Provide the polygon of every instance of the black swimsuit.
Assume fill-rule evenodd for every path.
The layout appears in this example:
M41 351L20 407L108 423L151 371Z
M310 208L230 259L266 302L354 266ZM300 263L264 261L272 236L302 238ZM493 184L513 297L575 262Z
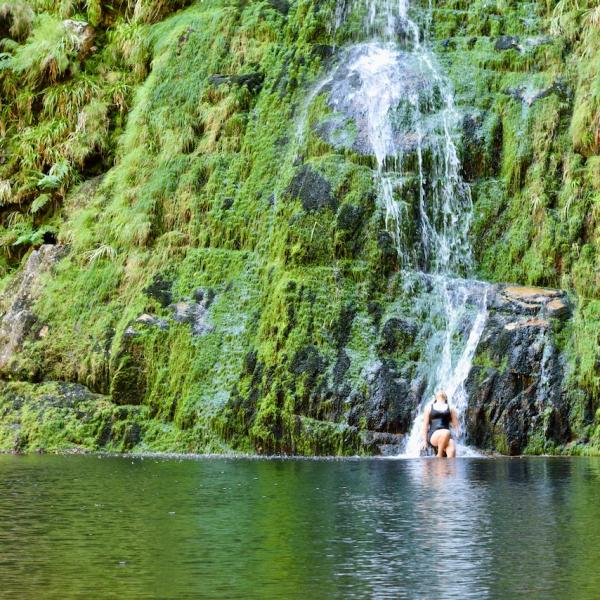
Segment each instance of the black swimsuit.
M447 405L446 409L441 411L434 408L434 403L432 403L429 418L430 426L428 436L429 444L433 446L431 442L431 437L437 430L444 429L450 430L451 413L449 405Z

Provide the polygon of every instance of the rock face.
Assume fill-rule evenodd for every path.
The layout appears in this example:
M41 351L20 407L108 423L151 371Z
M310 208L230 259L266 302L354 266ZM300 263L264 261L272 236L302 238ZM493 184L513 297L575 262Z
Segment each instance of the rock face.
M104 10L104 2L73 3L98 29L83 21L63 21L49 2L0 2L0 37L12 37L2 51L3 105L10 117L0 150L0 200L3 223L0 268L4 296L0 301L0 377L32 385L71 379L100 394L116 430L126 411L155 421L136 447L148 450L330 454L397 452L442 358L444 338L458 354L472 315L480 315L476 289L453 315L457 327L442 338L448 315L431 295L433 274L433 231L461 230L441 241L439 255L473 256L473 267L451 271L496 281L531 281L571 289L581 297L575 319L562 292L504 285L492 288L488 320L467 384L469 396L468 432L474 445L503 452L546 451L574 442L600 452L599 372L600 284L596 275L600 215L589 207L598 190L599 121L593 95L597 47L590 32L557 32L546 2L459 2L411 3L410 16L428 36L419 45L407 20L376 19L363 31L361 3L309 0L298 5L282 0L228 5L180 0L172 2L137 2L136 21L150 25L177 8L182 12L152 28L152 39L125 39L131 10ZM75 240L72 259L61 263L60 276L41 292L52 247L33 250L44 231ZM73 183L106 172L106 184L75 192ZM21 164L43 173L44 198L37 201L36 175L24 173ZM399 41L397 47L373 40L381 26ZM566 410L565 379L568 375L578 396ZM80 114L86 119L85 132L66 116ZM94 48L100 49L81 66L77 62ZM432 195L443 201L428 215ZM214 289L213 304L198 292ZM421 46L432 50L426 58L413 50ZM59 420L52 435L67 435ZM22 6L33 18L16 19ZM451 208L457 199L468 215ZM472 252L462 245L465 229ZM49 62L40 80L40 60ZM24 141L21 123L31 124Z
M564 396L565 362L555 342L556 336L562 329L570 314L570 306L564 292L542 288L501 285L493 289L489 304L489 317L474 359L474 364L466 383L469 396L467 419L468 434L475 446L513 455L528 451L540 451L569 441L568 404Z
M290 196L297 198L301 201L303 207L306 212L312 212L327 208L335 209L337 205L335 197L333 196L330 183L321 175L308 165L302 165L297 172L290 184L287 191Z
M37 323L37 319L33 311L33 305L42 292L43 288L43 276L50 271L54 264L66 254L66 247L57 245L42 245L39 249L32 252L21 274L0 299L0 305L2 312L0 323L0 373L10 373L14 367L13 360L21 350L25 340ZM43 336L48 333L41 325L39 334Z

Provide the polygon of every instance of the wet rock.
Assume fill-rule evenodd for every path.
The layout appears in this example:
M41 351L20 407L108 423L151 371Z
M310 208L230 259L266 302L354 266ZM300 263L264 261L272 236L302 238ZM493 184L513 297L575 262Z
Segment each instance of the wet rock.
M545 309L547 316L551 318L564 319L568 318L570 316L571 312L569 305L565 298L557 298L552 300L545 305Z
M383 326L381 333L380 347L383 352L390 353L404 350L414 342L417 330L416 325L408 319L394 317L387 320Z
M321 58L322 60L326 60L330 58L334 55L334 47L330 45L320 44L314 44L312 47L312 53L317 56Z
M208 78L210 83L216 86L225 85L230 85L243 86L247 87L250 92L255 93L261 89L264 79L264 75L261 73L246 73L248 74L228 75L216 74Z
M326 363L324 358L320 354L316 347L312 345L309 345L298 350L293 357L290 369L294 374L298 375L307 374L310 380L314 380L319 375L325 372Z
M404 438L404 434L396 434L366 430L366 431L361 432L361 442L370 452L384 456L396 456L400 454L403 446Z
M417 403L412 393L410 384L407 380L400 378L397 369L397 364L391 360L385 360L376 364L374 371L367 375L367 380L371 381L369 388L369 395L362 409L369 430L393 433L406 433L410 425L412 413Z
M492 309L511 313L514 315L537 315L543 312L544 307L554 300L558 300L567 304L566 293L560 290L530 286L520 286L505 284L499 284L493 287L488 299L488 304Z
M563 321L569 314L568 301L563 290L502 284L495 286L490 293L489 315L474 358L474 363L465 385L468 397L467 430L472 442L479 447L510 454L520 454L527 448L541 451L547 446L565 444L569 439L568 417L568 403L565 399L565 361L553 338L563 325ZM555 318L556 325L552 327L549 318Z
M390 108L397 112L398 118L390 120L390 130L381 134L392 139L397 151L406 154L412 154L416 161L416 150L422 142L422 133L418 132L411 115L412 109L408 98L431 92L432 81L425 76L411 53L400 53L398 60L390 61L378 71L377 81L381 83L381 90L377 90L373 85L373 79L367 74L362 65L375 63L380 60L379 51L368 44L360 44L350 49L346 60L335 71L329 81L321 86L320 91L327 96L327 104L332 110L332 115L318 126L318 135L337 149L347 149L363 156L369 157L375 163L376 149L370 134L369 117L371 108L367 99L376 92L383 101L387 98L386 102L393 98ZM402 29L406 24L399 21ZM398 36L403 37L403 32L399 31Z
M75 48L78 53L78 59L81 60L85 59L95 48L93 44L96 36L96 31L88 22L68 19L63 21L63 25L72 36L75 42Z
M187 299L172 304L167 307L173 311L172 318L176 323L185 323L190 325L194 336L202 336L215 330L208 318L208 309L213 297L205 296L203 291L200 301L194 301Z
M118 405L141 405L144 400L147 388L146 369L146 363L144 355L144 347L139 339L140 333L131 326L124 332L119 349L111 359L110 370L110 385L109 392L113 402Z
M485 170L486 162L484 158L486 143L485 134L483 126L484 117L482 113L476 112L471 112L464 115L462 123L463 140L462 153L462 165L463 177L468 181L472 181L484 174Z
M362 138L356 128L353 121L343 114L335 113L315 124L313 129L317 135L330 144L336 149L341 150L352 150L364 155L369 155L371 152L370 146L366 145L367 140Z
M377 246L380 252L381 256L380 264L381 268L384 273L389 273L398 267L398 252L396 248L392 237L388 231L384 230L379 230L377 237Z
M61 258L65 256L67 251L65 246L57 245L42 245L39 249L32 252L21 273L16 276L12 284L0 298L1 319L0 324L0 372L17 368L15 361L25 341L32 332L37 322L37 318L33 311L33 306L43 290L44 277Z
M168 329L168 324L165 319L161 319L145 313L136 318L135 322L151 327L156 327L162 330Z
M337 201L333 195L330 183L320 174L314 170L308 165L304 164L297 171L287 189L287 193L291 196L297 198L301 201L303 207L306 212L312 212L328 208L335 210L337 207Z
M340 350L335 364L333 370L333 382L334 386L341 386L344 382L344 377L351 364L351 361L348 355L344 350Z
M503 35L496 39L495 46L495 50L500 51L515 49L519 49L519 36L511 36Z
M545 88L533 89L528 86L522 86L506 89L505 93L527 106L531 106L537 101L553 94L557 95L560 98L566 98L570 96L570 90L566 83L562 80L557 80L551 85Z
M211 288L203 288L199 287L194 290L193 295L194 300L198 303L202 303L207 310L211 305L214 300L216 295L215 291Z

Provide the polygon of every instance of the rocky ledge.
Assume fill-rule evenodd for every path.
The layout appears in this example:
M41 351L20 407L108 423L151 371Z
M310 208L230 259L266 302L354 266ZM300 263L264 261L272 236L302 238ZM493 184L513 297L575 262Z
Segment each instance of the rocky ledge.
M567 399L565 361L558 341L571 316L571 306L565 293L559 290L501 284L493 287L488 302L489 314L466 385L469 398L467 417L467 429L470 440L477 447L513 455L525 452L542 452L570 442L569 419L569 403Z

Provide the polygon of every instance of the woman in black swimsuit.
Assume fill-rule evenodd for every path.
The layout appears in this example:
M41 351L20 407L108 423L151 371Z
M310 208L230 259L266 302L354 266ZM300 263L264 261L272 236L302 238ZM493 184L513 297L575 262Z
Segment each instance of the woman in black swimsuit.
M435 400L426 409L424 415L422 442L422 449L427 449L428 442L437 452L437 457L445 457L452 458L456 456L456 446L454 441L451 436L450 426L453 427L457 435L459 435L459 425L456 410L449 407L447 395L444 391L438 391L435 396Z

